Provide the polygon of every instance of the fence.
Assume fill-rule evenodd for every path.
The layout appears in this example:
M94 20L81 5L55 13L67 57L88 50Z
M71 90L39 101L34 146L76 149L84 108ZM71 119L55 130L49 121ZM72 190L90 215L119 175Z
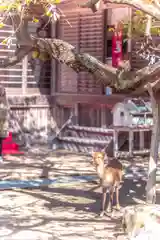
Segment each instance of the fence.
M32 96L28 97L10 97L9 100L10 109L9 114L9 129L13 134L16 138L21 139L26 135L30 136L34 142L43 141L47 141L50 136L50 135L54 136L56 131L57 131L57 121L55 118L55 106L53 102L52 104L51 97L41 96L36 96L30 97Z

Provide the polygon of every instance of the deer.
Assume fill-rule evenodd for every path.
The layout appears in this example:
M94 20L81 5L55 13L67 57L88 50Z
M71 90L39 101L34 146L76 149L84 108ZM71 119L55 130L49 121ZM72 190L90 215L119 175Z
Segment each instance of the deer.
M100 217L103 217L106 212L105 210L106 200L107 191L109 194L109 200L107 208L107 212L112 212L113 206L113 201L114 191L116 194L116 209L119 210L120 210L119 195L120 184L122 181L123 171L123 167L121 163L118 159L114 158L113 160L109 162L105 152L93 152L92 155L92 164L95 166L96 170L96 171L100 179L100 184L102 188L102 209L100 213ZM105 165L105 155L107 159L107 165Z

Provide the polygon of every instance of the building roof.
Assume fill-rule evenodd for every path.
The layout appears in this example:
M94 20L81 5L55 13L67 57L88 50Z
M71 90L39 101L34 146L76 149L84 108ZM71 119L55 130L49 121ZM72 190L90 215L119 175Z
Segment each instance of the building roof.
M149 101L145 101L142 99L138 98L134 98L130 99L126 98L124 101L119 103L119 104L123 104L125 109L131 114L134 115L135 113L135 115L139 114L143 115L144 114L150 114L152 113L151 104ZM116 105L115 106L116 108Z
M142 99L138 98L132 98L134 99L129 99L126 104L126 107L128 111L130 111L131 114L137 114L142 113L140 114L145 113L143 114L148 113L150 113L151 112L148 106L147 105Z

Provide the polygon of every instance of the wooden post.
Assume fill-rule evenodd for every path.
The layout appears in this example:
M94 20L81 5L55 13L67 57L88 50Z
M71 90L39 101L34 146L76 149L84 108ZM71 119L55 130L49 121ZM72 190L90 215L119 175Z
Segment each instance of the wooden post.
M57 79L57 64L55 60L53 58L51 61L51 75L50 90L50 94L51 96L55 94L57 86L56 87ZM56 38L56 23L52 22L51 25L51 36L52 38Z
M118 131L116 130L114 130L113 135L113 148L114 152L113 153L115 158L118 157L118 149L119 151L118 146Z
M23 60L22 61L22 94L25 95L26 94L27 86L27 78L28 64L28 56L25 56Z
M139 132L140 136L139 134L140 138L140 150L143 150L144 148L144 131L141 131Z
M78 120L79 114L79 105L80 104L76 103L74 105L74 110L75 120L74 124L79 125L79 118Z
M129 130L129 156L132 157L133 155L133 131L131 130Z
M106 110L104 106L102 104L101 109L101 126L102 128L106 128Z
M57 63L53 58L51 61L51 70L50 87L50 95L53 96L54 96L57 90ZM57 111L60 111L56 109L58 109L57 103L55 101L54 105L55 106L51 108L51 112L52 112L51 116L56 124L56 128L55 128L56 133L58 133L60 129L59 128L58 124L57 123ZM51 36L52 38L56 38L56 31L57 23L54 22L54 19L52 23L51 21Z
M151 84L148 84L148 91L150 95L151 99L151 103L153 116L153 125L151 142L151 146L149 162L148 167L148 178L146 188L146 199L147 203L155 203L156 201L156 173L157 169L158 153L159 144L160 132L160 104L156 99L153 92Z
M128 8L129 21L128 34L128 50L127 48L128 52L127 50L128 54L128 60L131 61L132 46L132 23L133 13L133 9L132 8Z

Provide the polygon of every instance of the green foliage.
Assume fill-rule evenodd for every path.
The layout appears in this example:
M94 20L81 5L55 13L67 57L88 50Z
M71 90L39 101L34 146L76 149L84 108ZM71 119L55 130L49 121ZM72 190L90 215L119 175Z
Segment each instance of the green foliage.
M122 21L123 25L123 31L126 36L135 38L140 36L144 36L145 29L146 25L146 14L139 10L136 10L131 22L127 19L126 19ZM160 34L160 27L156 26L155 28L154 25L155 20L153 19L152 21L151 34L155 36L159 36ZM131 26L132 32L131 30L132 34L131 36L128 36L128 31Z
M45 15L49 14L49 12L51 13L50 16L54 15L53 14L52 9L53 11L53 6L60 3L61 0L25 0L22 5L22 1L20 0L0 0L0 13L5 14L3 13L9 12L16 11L20 13L24 10L34 5L41 6L39 5L43 6L46 11L44 12L44 16Z
M32 58L34 59L38 58L42 61L46 61L50 59L50 55L49 57L48 53L44 52L34 51L32 53Z

